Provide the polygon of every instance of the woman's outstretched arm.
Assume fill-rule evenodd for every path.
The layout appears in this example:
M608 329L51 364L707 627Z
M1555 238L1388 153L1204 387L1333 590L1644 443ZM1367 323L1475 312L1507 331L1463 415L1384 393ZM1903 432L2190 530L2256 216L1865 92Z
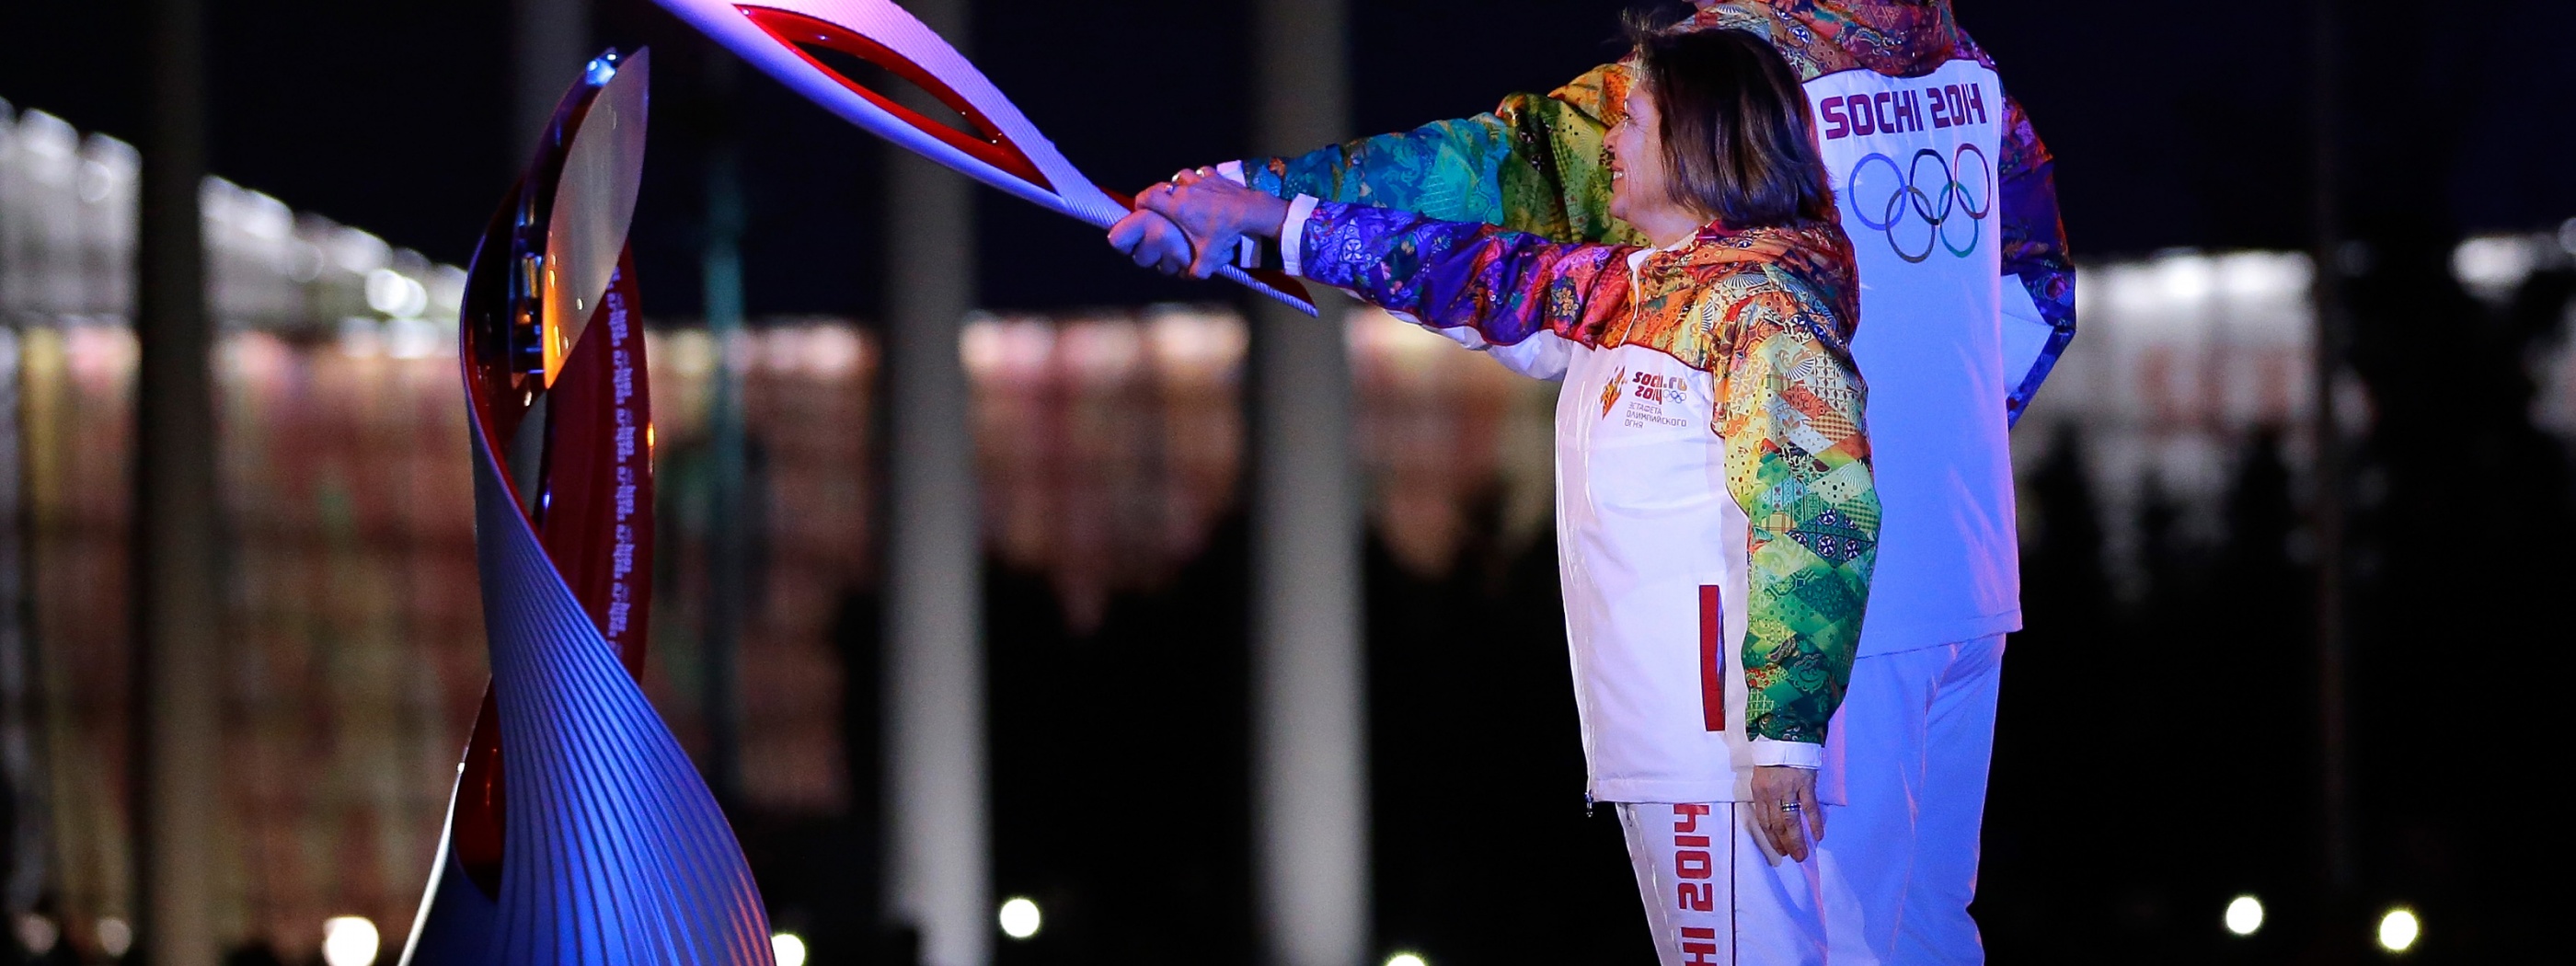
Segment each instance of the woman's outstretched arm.
M1445 221L1406 211L1326 201L1307 196L1288 203L1221 178L1184 177L1178 185L1157 186L1139 197L1139 205L1175 221L1193 240L1249 234L1279 237L1289 273L1348 290L1363 300L1440 329L1471 328L1490 346L1513 346L1543 331L1582 345L1595 345L1602 322L1625 312L1630 291L1629 246L1562 243L1481 223ZM1201 242L1198 258L1209 259L1213 249Z

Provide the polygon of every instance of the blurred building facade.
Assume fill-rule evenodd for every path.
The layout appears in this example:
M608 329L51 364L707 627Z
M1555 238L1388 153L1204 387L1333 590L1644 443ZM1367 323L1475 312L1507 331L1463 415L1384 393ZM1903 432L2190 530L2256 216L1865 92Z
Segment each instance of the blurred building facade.
M314 954L329 916L364 915L393 937L408 923L434 849L455 759L485 680L454 334L463 273L230 183L209 179L203 192L213 311L229 574L221 927L228 945L264 943L293 960ZM11 410L0 428L8 592L26 604L0 615L11 840L6 898L13 920L84 956L120 955L130 942L129 701L135 150L38 111L0 118L0 374ZM849 808L852 782L842 732L844 660L831 641L841 600L876 583L872 407L881 361L875 334L846 319L763 319L728 353L701 327L678 321L651 334L666 546L648 687L694 750L705 751L700 633L706 597L706 424L716 366L733 358L745 389L758 520L752 603L738 652L746 712L740 756L744 805L775 814L829 814ZM972 389L988 558L1047 578L1076 630L1097 628L1112 596L1162 584L1197 556L1241 496L1244 321L1232 311L1172 306L1061 317L977 317L960 342ZM1455 556L1467 503L1504 481L1522 540L1540 533L1548 508L1547 388L1514 379L1379 313L1351 320L1373 520L1410 566L1439 571Z
M2222 513L2248 447L2260 436L2277 439L2294 478L2293 494L2308 493L2314 380L2313 265L2305 253L2173 251L2141 259L2092 262L2082 267L2078 286L2080 335L2015 433L2015 467L2025 475L2070 445L2089 474L2104 530L2105 561L2115 588L2130 596L2141 586L2145 536L2138 523L2153 507L2173 511L2176 538L2210 548L2229 539ZM2576 219L2555 233L2473 235L2451 249L2451 280L2490 310L2499 310L2539 273L2566 272L2576 261ZM2576 445L2576 355L2567 336L2576 330L2576 302L2569 303L2519 373L2473 374L2476 379L2528 379L2536 389L2529 418L2564 444ZM2349 446L2368 436L2380 404L2359 375L2349 369L2336 378L2337 412ZM2373 255L2358 243L2344 252L2346 274L2361 274ZM2025 532L2026 546L2042 534Z

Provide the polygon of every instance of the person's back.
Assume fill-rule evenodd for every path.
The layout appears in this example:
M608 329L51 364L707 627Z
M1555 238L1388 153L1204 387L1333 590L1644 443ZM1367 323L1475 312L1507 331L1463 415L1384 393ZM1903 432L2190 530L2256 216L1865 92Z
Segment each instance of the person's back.
M1871 480L1865 387L1848 352L1857 303L1852 244L1835 221L1828 179L1798 77L1764 38L1741 30L1671 31L1642 21L1633 27L1638 76L1611 131L1612 212L1654 244L1568 243L1492 225L1302 195L1291 202L1200 172L1139 192L1140 207L1179 223L1203 260L1237 234L1277 235L1286 273L1337 287L1536 376L1557 379L1558 559L1590 800L1617 813L1657 952L1665 966L1712 962L1825 963L1828 950L1810 836L1823 832L1816 778L1862 630L1881 513Z
M1834 961L1982 962L1971 902L2005 633L2020 628L2017 544L2008 431L2075 332L2073 277L2054 198L2053 161L1984 55L1957 25L1946 0L1703 0L1685 29L1735 28L1767 39L1804 86L1845 228L1859 252L1860 309L1853 355L1871 389L1867 411L1884 514L1875 577L1847 699L1832 724L1822 777L1834 837L1819 844ZM1547 95L1511 94L1492 112L1309 152L1221 166L1228 175L1270 193L1396 207L1451 220L1478 220L1568 241L1637 242L1636 230L1609 215L1611 180L1602 134L1619 120L1632 71L1615 63L1595 69ZM1171 236L1140 222L1112 235L1144 264ZM1549 361L1496 352L1497 361L1536 375Z
M2047 151L2002 88L1990 61L1956 25L1946 2L1753 0L1702 5L1686 28L1736 28L1768 38L1805 83L1846 229L1860 250L1863 293L1856 353L1874 387L1870 416L1882 428L1880 482L1889 504L1879 582L1860 654L1893 653L2019 629L2017 543L2007 430L2073 335L2072 265L2065 259ZM1599 163L1601 132L1616 122L1629 79L1627 65L1612 63L1545 95L1512 94L1492 113L1322 149L1299 157L1247 160L1238 176L1267 191L1403 208L1443 218L1481 220L1572 241L1635 241L1632 230L1606 214L1607 169ZM1869 110L1852 114L1854 94Z
M2003 284L1999 169L2007 104L1993 66L1961 38L1941 5L1877 4L1878 23L1821 19L1814 5L1743 3L1702 9L1699 24L1765 32L1804 78L1844 228L1854 240L1863 286L1855 357L1873 390L1870 407L1885 513L1879 574L1860 654L1893 653L2019 629L2017 538L2005 399L2017 386L2007 378L2003 300L2018 298L2017 316L2038 321L2027 290ZM2020 325L2026 344L2012 347L2034 357L2044 326Z

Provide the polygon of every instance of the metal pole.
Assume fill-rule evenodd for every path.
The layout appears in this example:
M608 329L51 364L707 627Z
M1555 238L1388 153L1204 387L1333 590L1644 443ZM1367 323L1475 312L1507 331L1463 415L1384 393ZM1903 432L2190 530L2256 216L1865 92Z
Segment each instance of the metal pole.
M709 93L716 106L709 119L715 127L706 176L706 233L702 255L703 312L717 355L709 412L710 468L708 532L708 604L702 645L703 709L710 739L709 781L720 802L733 806L739 797L743 707L738 665L739 639L747 608L750 532L760 517L746 512L746 435L742 363L746 351L740 242L745 216L737 142L730 122L735 58L713 49L707 63Z
M155 0L149 31L150 106L141 187L133 568L137 615L132 722L137 898L135 936L145 960L157 966L213 966L218 959L212 919L213 856L219 752L222 606L213 389L199 192L205 172L203 9L199 0Z
M32 907L45 880L40 827L44 797L36 786L34 739L29 711L33 668L25 622L27 615L22 442L23 438L21 384L22 348L17 329L9 320L20 308L10 277L14 272L7 201L0 201L0 317L0 361L0 797L0 882L0 912L14 917ZM0 159L9 156L16 116L6 99L0 99ZM7 176L7 161L0 160L0 178Z
M2319 683L2322 832L2325 879L2336 893L2349 889L2354 878L2349 819L2345 589L2345 465L2335 389L2347 340L2342 293L2342 245L2338 178L2339 102L2337 0L2313 0L2313 78L2312 209L2315 321L2312 431L2316 448L2313 505L2318 557L2316 613Z
M960 351L962 324L973 304L976 269L972 187L958 174L906 152L888 152L890 197L888 364L889 501L886 580L888 658L884 700L888 713L887 890L892 917L919 930L921 961L928 966L982 966L992 960L993 932L978 503L966 376ZM968 0L909 0L905 7L962 50L968 47Z
M599 51L591 49L590 9L587 0L511 0L514 76L511 142L517 152L508 160L508 170L514 177L533 152L563 94L579 78L588 59Z
M31 704L36 669L27 632L28 605L23 444L22 345L17 327L0 318L0 816L0 912L14 917L32 908L46 880L43 827L46 796L39 786ZM7 286L10 254L0 246L0 313L13 313L18 309ZM5 100L0 100L0 158L8 152L13 113ZM10 213L0 209L0 222L5 222Z
M1362 640L1361 509L1351 433L1351 379L1339 301L1327 301L1321 318L1310 320L1265 300L1253 309L1249 364L1252 520L1255 887L1262 960L1274 966L1355 966L1368 960L1372 939L1366 750L1365 659ZM1259 145L1265 151L1303 150L1347 136L1349 106L1345 0L1262 0L1257 12Z

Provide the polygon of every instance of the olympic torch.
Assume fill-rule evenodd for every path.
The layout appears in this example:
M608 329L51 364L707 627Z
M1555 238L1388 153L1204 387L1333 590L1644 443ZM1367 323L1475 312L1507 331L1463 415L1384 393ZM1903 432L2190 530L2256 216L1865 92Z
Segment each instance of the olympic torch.
M757 5L720 0L656 0L690 24L825 109L885 139L1004 192L1104 229L1133 209L1132 200L1106 193L1075 168L977 68L932 30L890 0L765 0ZM959 127L939 122L901 103L833 66L826 56L835 54L865 60L919 87L958 115ZM1221 267L1222 276L1314 316L1315 308L1302 284L1280 272Z

